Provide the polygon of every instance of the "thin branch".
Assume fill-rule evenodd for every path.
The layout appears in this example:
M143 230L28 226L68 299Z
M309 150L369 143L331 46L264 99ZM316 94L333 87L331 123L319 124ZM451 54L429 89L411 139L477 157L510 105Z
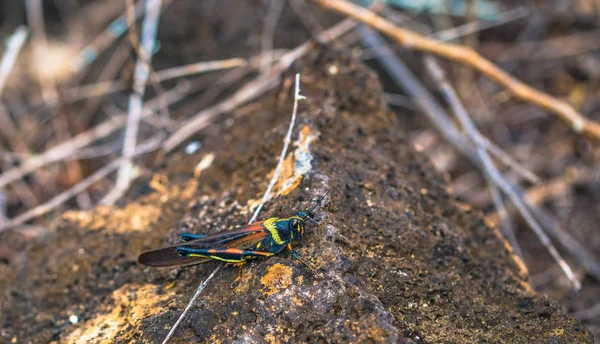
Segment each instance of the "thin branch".
M286 0L271 0L269 7L267 17L266 15L261 41L261 52L271 52L273 49L273 43L275 30L278 22L280 18L284 7L285 7ZM261 73L265 74L269 72L270 66L269 59L264 59L261 68Z
M488 29L495 27L501 26L529 15L529 10L525 7L519 7L500 14L494 21L490 20L486 21L478 20L472 21L455 27L429 34L427 37L433 39L437 39L443 42L450 42L462 37ZM364 51L361 55L362 60L380 57L382 53L380 49L369 49Z
M129 98L129 110L123 150L123 156L127 159L133 154L136 148L136 144L140 120L143 108L143 99L150 70L150 65L155 44L162 0L146 0L146 16L143 20L141 50L144 56L139 56L135 67L133 90ZM101 202L103 204L112 204L125 193L134 177L133 165L130 160L126 160L119 170L115 187ZM159 95L159 104L162 97Z
M488 29L503 25L508 23L528 16L530 12L528 8L524 6L521 6L501 13L492 20L475 20L458 26L434 33L430 37L446 42L453 41L459 38Z
M111 118L91 129L81 133L66 141L40 154L32 156L23 161L19 166L4 172L0 175L0 188L23 177L23 176L51 163L63 160L74 154L80 149L89 145L97 140L107 136L125 126L127 122L127 116L122 113ZM181 84L168 92L167 94L170 104L179 101L187 92L189 85L185 84ZM145 118L153 114L154 110L158 107L158 101L155 99L147 103L142 112L141 118Z
M158 94L158 96L160 107L160 119L162 123L162 127L169 127L171 120L171 116L169 108L164 100L163 95L165 91L162 85L156 76L156 72L152 66L151 62L153 53L155 52L151 51L149 56L140 43L140 41L135 24L135 14L133 8L134 7L133 0L126 0L126 12L128 24L130 28L129 33L129 39L132 46L137 55L138 63L144 63L148 68L148 76L150 83Z
M17 216L6 223L0 228L0 232L20 225L34 218L45 214L59 206L69 199L84 191L95 183L101 180L114 171L126 160L126 157L121 157L102 168L72 187L39 206L29 210ZM149 139L146 143L139 145L137 151L132 155L135 156L147 153L158 148L162 140L162 136L154 139Z
M33 46L35 59L36 71L40 78L42 89L42 96L44 101L48 102L56 98L58 93L56 89L55 78L54 73L43 73L40 69L40 63L44 60L44 56L48 53L48 48L44 22L42 0L26 0L27 16L27 21L32 31Z
M571 314L573 316L581 320L588 320L599 316L600 314L600 303L597 303L589 308L588 308L577 311Z
M587 119L567 103L536 89L513 77L471 49L460 45L441 42L398 27L390 22L367 9L343 0L311 0L321 6L349 16L362 22L378 30L394 39L397 43L410 48L440 56L470 66L510 90L514 95L522 100L532 103L553 113L567 124L577 133L582 133L595 141L600 141L600 123Z
M548 236L536 220L525 201L514 189L512 185L505 179L497 169L481 141L478 131L466 110L460 101L453 88L446 78L442 69L432 57L428 56L426 59L426 65L428 70L437 83L454 113L461 123L467 135L473 142L476 146L477 153L487 175L496 186L500 188L517 208L527 223L532 229L541 242L564 272L567 277L572 283L575 290L579 290L581 285L570 267L555 247L551 242Z
M14 32L8 39L6 43L6 50L0 62L0 95L1 95L7 80L8 76L12 69L19 53L27 37L28 33L28 29L24 26L19 26Z
M92 42L82 49L76 61L73 62L72 69L75 72L80 72L88 65L94 62L101 52L105 50L112 42L124 34L129 27L125 13L109 24L107 28L95 38ZM140 18L144 12L143 9L144 0L137 1L135 8L135 16L136 20Z
M502 161L503 163L511 168L518 174L525 179L535 184L539 184L541 180L536 174L529 169L524 166L519 162L507 153L500 147L486 137L482 135L478 132L475 134L479 136L479 142L492 154Z
M490 178L486 176L487 183L491 194L494 205L502 221L502 226L500 226L504 236L509 242L513 248L516 255L522 258L524 257L520 246L516 237L513 224L505 205L500 191Z
M239 58L216 61L204 61L181 66L173 67L156 72L157 81L160 82L194 74L204 73L245 66L247 63L245 59ZM103 96L112 93L126 90L129 86L123 81L104 81L74 88L65 91L62 99L63 103L68 102L75 102L86 98Z
M284 146L280 155L278 163L273 176L266 190L260 203L256 209L250 221L250 223L254 222L261 210L265 203L269 200L272 189L276 183L279 177L281 167L282 167L291 139L292 134L296 118L298 106L298 100L304 98L300 94L300 74L296 74L295 81L295 87L294 102L292 116L286 137L285 136Z
M249 224L253 223L260 213L264 205L270 198L271 191L273 187L279 179L279 174L289 147L293 130L295 124L298 106L298 101L305 98L300 95L300 74L296 74L295 79L294 103L293 108L292 115L286 136L284 141L284 145L280 154L276 168L267 188L260 203L254 212L249 222ZM178 319L165 338L162 344L166 344L173 335L175 331L181 322L183 320L206 286L221 268L224 264L219 264L213 271L205 281L200 284L193 296L188 303L186 307Z
M167 139L162 148L167 152L172 150L188 138L209 125L216 116L234 110L243 104L256 98L262 95L279 84L279 79L283 72L296 60L307 53L313 45L313 41L308 41L283 55L272 68L270 73L266 76L261 74L255 79L247 84L231 96L217 104L199 112L186 122L182 124L180 128ZM331 41L349 31L355 27L355 22L351 20L344 20L344 21L323 32L318 38L325 42Z
M482 165L472 144L463 136L437 101L401 60L390 51L383 54L378 60L386 70L393 81L414 99L414 104L420 107L431 123L442 136L479 169L483 169ZM570 236L556 225L556 221L552 221L547 214L540 209L533 208L532 211L552 236L556 238L588 271L595 276L600 276L600 266L587 251ZM360 27L363 42L370 48L385 46L385 41L376 33L365 27ZM518 194L523 194L518 185L512 186Z
M219 264L203 282L199 286L193 296L188 303L186 307L163 341L162 344L166 344L171 338L181 322L185 317L197 299L208 284L217 273L225 264Z

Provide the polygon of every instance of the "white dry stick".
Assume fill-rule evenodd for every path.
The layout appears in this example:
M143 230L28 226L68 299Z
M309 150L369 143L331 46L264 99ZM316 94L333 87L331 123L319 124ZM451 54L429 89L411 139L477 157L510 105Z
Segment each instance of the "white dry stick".
M292 114L287 134L284 141L284 145L282 150L274 173L259 205L255 210L249 224L253 223L258 216L264 205L270 198L270 194L273 187L276 183L279 177L280 170L288 150L296 118L298 105L298 100L306 98L300 95L300 74L296 74L295 79L295 85L294 102ZM181 322L183 320L206 286L210 281L223 266L223 264L219 264L208 277L205 281L202 282L182 313L165 338L162 343L166 344L170 339Z
M531 213L525 200L515 191L513 187L500 173L495 166L485 147L480 138L481 136L466 110L460 101L453 88L445 77L444 72L433 57L427 56L425 61L428 69L443 93L451 108L463 127L467 135L475 145L477 154L487 175L496 186L500 188L515 205L527 223L532 229L541 242L561 268L573 286L575 290L581 289L581 284L570 267L552 243L547 235Z
M522 251L515 234L514 227L503 200L501 193L499 189L490 179L487 175L485 177L491 194L494 205L497 211L500 216L502 222L502 226L500 226L502 233L507 239L513 248L515 254L521 258L524 258Z
M150 65L156 40L156 36L162 0L146 0L146 16L143 22L142 29L141 48L143 55L138 57L134 74L134 78L133 91L129 98L129 110L123 150L123 156L127 159L119 169L116 184L113 190L103 198L101 204L112 204L125 193L129 187L134 176L134 167L130 159L131 156L135 150L139 125L143 107L143 99L146 83L148 79L150 70Z
M478 132L475 133L479 136L479 141L486 149L490 153L494 155L515 172L525 179L534 184L539 184L541 181L540 177L533 172L522 164L516 160L507 153L500 147L486 137L482 135Z
M0 228L0 232L13 227L18 226L34 218L45 214L59 206L69 199L84 191L95 183L101 180L114 171L121 165L126 158L122 157L105 166L69 189L65 191L46 202L15 217L7 222ZM158 148L163 138L159 137L151 139L139 146L136 152L134 152L133 156L147 153Z
M93 128L81 133L62 143L40 154L31 156L23 160L20 166L8 170L0 174L0 188L23 177L23 176L51 163L67 159L72 156L76 155L77 151L102 138L107 136L123 127L127 122L127 116L124 114L115 114L114 116ZM189 90L189 83L183 83L173 89L168 91L165 95L169 103L174 103L180 100L186 95ZM144 108L141 117L144 118L151 116L158 106L158 98L149 101Z
M40 80L42 87L42 96L45 102L49 102L53 99L57 99L57 91L53 73L46 73L40 70L42 61L44 61L44 55L48 53L48 48L44 22L42 0L27 0L26 3L27 21L32 31L33 45L35 60L36 73L40 76Z
M232 95L221 102L203 110L193 116L179 127L166 141L163 146L164 152L169 152L191 136L210 125L216 116L233 110L245 103L252 100L265 93L279 84L279 79L282 73L296 60L310 51L313 46L313 41L311 40L284 54L272 68L269 75L262 74L252 81L248 83ZM329 42L348 32L356 26L356 22L350 19L346 19L323 32L316 38L322 42Z
M28 29L24 26L20 26L15 31L8 39L6 43L6 50L0 62L0 96L1 96L9 74L12 70L17 57L28 35ZM6 221L6 196L3 187L0 187L0 225L3 225Z
M1 95L7 80L9 74L13 67L17 57L27 37L28 33L28 29L24 26L19 26L15 31L8 39L6 43L6 50L0 62L0 95Z
M436 39L443 42L450 42L462 37L485 30L496 27L501 26L506 24L528 16L530 14L528 7L518 7L498 15L497 19L492 21L484 20L478 20L467 23L428 35L427 37ZM361 59L371 59L396 54L392 49L395 46L389 45L385 45L376 49L371 48L363 50L361 55Z
M272 53L274 35L276 27L281 15L286 2L285 0L272 0L269 6L268 13L265 19L261 42L261 51L264 53ZM271 65L270 61L269 63L270 58L269 58L262 61L261 68L260 67L261 73L266 74L268 73Z
M428 36L445 42L449 42L468 35L488 29L500 26L512 22L530 15L530 11L526 6L521 6L499 14L495 20L487 21L489 20L478 20L437 32Z
M125 13L112 22L108 27L89 44L83 48L76 60L72 65L71 68L74 72L80 72L88 65L95 61L101 51L105 49L116 39L125 33L129 27ZM144 0L139 0L135 6L135 18L138 19L143 15L143 4Z
M295 79L295 87L294 102L291 121L288 130L287 134L285 138L284 145L277 165L273 176L266 190L260 203L256 209L250 221L250 223L254 222L262 209L265 203L269 200L272 189L278 180L281 168L288 150L296 119L298 104L298 99L304 99L304 97L300 95L300 74L296 74Z
M204 73L245 66L247 61L241 58L234 58L230 59L217 61L204 61L166 69L156 72L156 77L158 82L195 74ZM62 103L69 102L75 102L86 98L103 96L110 93L117 92L127 89L127 84L122 81L104 81L77 87L64 91Z

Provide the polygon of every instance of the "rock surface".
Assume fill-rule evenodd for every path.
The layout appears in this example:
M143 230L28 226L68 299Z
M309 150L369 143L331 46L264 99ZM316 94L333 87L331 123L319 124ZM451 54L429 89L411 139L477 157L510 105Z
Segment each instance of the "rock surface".
M122 209L100 208L90 212L70 212L55 224L48 242L31 246L24 271L0 263L1 341L86 343L95 342L161 342L199 284L216 266L214 262L190 268L162 269L145 268L136 263L137 255L143 250L177 242L179 232L211 233L227 230L246 223L272 175L291 114L293 73L301 72L303 99L290 153L275 191L280 194L268 203L260 217L286 217L307 208L329 188L334 188L326 203L316 212L321 224L307 224L307 235L295 248L301 258L317 268L315 273L285 253L246 264L238 281L239 267L226 267L214 278L177 332L173 342L252 342L501 343L592 343L592 337L578 320L566 314L558 303L533 292L527 284L525 270L496 231L486 226L478 213L455 201L447 190L447 182L426 159L403 141L402 129L384 105L378 79L365 66L332 51L320 50L297 62L278 91L236 111L231 120L215 124L199 137L204 147L193 156L178 151L156 168L156 173ZM214 162L196 177L194 166L214 154Z

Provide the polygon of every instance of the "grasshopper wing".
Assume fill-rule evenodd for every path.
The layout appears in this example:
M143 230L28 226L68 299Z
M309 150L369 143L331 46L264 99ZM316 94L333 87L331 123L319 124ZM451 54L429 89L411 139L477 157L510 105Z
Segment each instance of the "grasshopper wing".
M174 267L194 265L206 262L212 259L204 257L194 257L182 256L177 253L177 247L184 247L196 249L202 248L204 249L217 248L235 248L246 249L254 247L271 234L265 229L261 222L256 222L242 228L218 233L180 244L144 252L138 256L138 262L144 265L155 267Z

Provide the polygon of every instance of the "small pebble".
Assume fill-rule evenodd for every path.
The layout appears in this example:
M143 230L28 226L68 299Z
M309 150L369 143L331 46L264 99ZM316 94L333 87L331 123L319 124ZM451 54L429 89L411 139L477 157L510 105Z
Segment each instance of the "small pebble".
M202 143L199 141L191 141L185 148L185 153L189 155L191 155L195 153L202 147Z

